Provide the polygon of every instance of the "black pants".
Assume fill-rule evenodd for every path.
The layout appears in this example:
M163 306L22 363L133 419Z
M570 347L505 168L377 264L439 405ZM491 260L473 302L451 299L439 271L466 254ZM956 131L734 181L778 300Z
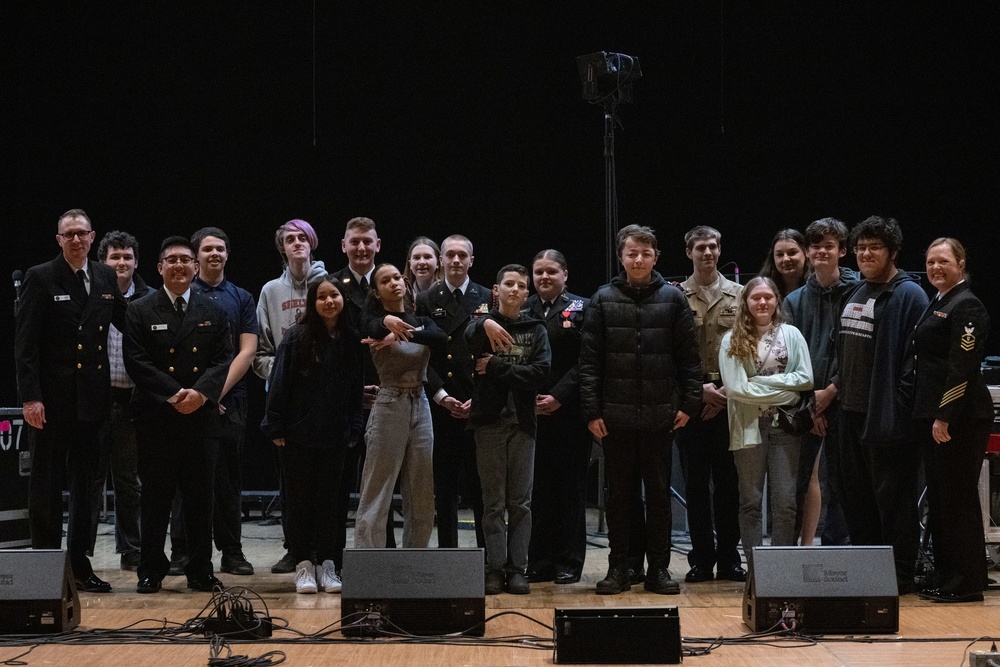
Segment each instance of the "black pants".
M912 586L919 538L917 478L919 455L913 443L907 440L893 443L861 443L867 414L841 410L839 418L840 435L838 456L841 487L841 501L852 545L892 545L894 552L897 579Z
M29 524L32 546L36 549L60 549L62 545L62 492L64 478L69 483L69 515L67 537L67 551L76 579L85 579L94 573L87 555L90 544L92 505L91 487L99 459L99 435L101 422L85 422L73 420L61 422L48 421L41 430L34 430L31 473L29 481Z
M738 548L740 536L738 519L739 505L738 477L733 455L729 448L730 439L727 412L724 410L706 422L697 417L691 418L685 427L675 433L685 480L688 521L692 547L688 557L689 564L712 571L718 563L720 570L742 565Z
M485 540L482 529L483 504L481 487L476 462L476 447L472 431L466 431L467 420L454 419L440 406L432 405L432 417L434 429L434 444L433 459L435 502L437 525L438 547L458 547L458 506L460 497L473 508L477 546L485 549Z
M553 566L557 569L579 571L583 567L586 551L586 483L592 445L592 437L578 410L560 408L554 415L538 415L534 462L534 475L531 506L532 528L529 550L530 568L541 569Z
M218 458L215 469L213 517L213 532L215 547L225 555L242 551L241 533L242 527L242 460L247 408L246 397L227 398L223 400L227 412L221 416L221 428L219 442ZM179 493L175 499L171 513L170 530L172 554L176 557L187 557L183 504Z
M940 444L935 443L931 434L932 420L919 420L917 425L925 466L929 520L929 528L933 542L935 571L938 588L947 593L966 594L982 591L987 582L984 538L981 509L978 492L978 480L992 424L990 420L956 420L949 424L950 441Z
M278 449L286 475L286 504L284 508L284 520L289 552L297 562L310 559L314 551L317 564L327 560L333 560L338 549L335 525L338 507L338 499L341 494L340 481L343 477L345 447L323 448L312 448L303 446L292 440L286 440L286 444Z
M138 466L142 489L140 509L140 562L137 573L140 579L148 576L160 580L168 574L169 562L164 551L170 513L175 494L179 493L182 499L188 559L184 572L189 579L200 578L213 573L212 558L212 528L214 471L218 453L218 440L214 437L205 437L192 431L180 432L171 426L170 420L138 421Z
M624 564L630 562L630 542L634 533L632 526L636 496L636 472L638 471L645 489L645 521L646 555L650 564L669 565L672 536L672 512L669 481L672 461L672 430L640 431L614 428L602 440L609 486L607 514L609 533L609 564Z

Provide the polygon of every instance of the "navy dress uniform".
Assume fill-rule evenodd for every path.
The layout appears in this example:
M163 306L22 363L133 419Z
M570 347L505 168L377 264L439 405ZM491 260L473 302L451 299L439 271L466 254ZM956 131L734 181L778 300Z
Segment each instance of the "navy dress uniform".
M126 370L137 386L133 406L139 438L138 469L142 485L141 506L141 558L138 570L139 579L152 578L158 583L168 573L169 563L164 547L172 501L176 491L182 496L189 557L185 570L189 582L202 581L212 574L212 513L214 470L217 454L220 423L218 404L233 355L226 313L207 296L190 291L190 300L182 317L178 315L164 288L130 304L123 340L123 351ZM168 400L183 388L193 388L206 397L206 402L191 414L180 414Z
M953 596L978 595L987 583L983 526L977 484L993 420L993 404L980 367L989 330L989 317L984 306L971 291L966 281L955 286L942 297L931 302L914 331L913 346L915 373L913 416L917 423L918 435L924 457L928 497L929 527L932 538L938 592ZM934 420L946 421L951 440L938 445L931 434Z
M552 354L551 368L543 386L537 391L541 395L552 395L560 404L559 410L547 415L538 415L535 449L532 501L532 530L529 548L529 578L569 584L579 580L586 554L586 482L593 440L582 415L580 404L578 362L582 327L588 299L564 291L547 307L537 293L529 297L522 312L544 322Z
M446 345L433 348L428 371L427 395L433 397L442 389L460 402L468 401L474 392L475 361L464 335L469 322L488 314L492 298L491 290L470 280L459 301L449 289L446 282L442 282L417 296L416 313L431 318L447 335ZM438 546L443 547L458 547L458 499L460 494L471 506L474 514L477 546L485 548L485 540L482 531L482 493L477 467L473 433L467 430L467 419L455 419L449 411L432 401L431 407L434 430L434 448L433 457L435 501L438 529Z
M90 484L97 468L99 453L99 430L110 409L110 370L107 348L109 324L123 327L127 304L118 289L115 271L101 262L87 261L90 293L61 254L52 261L32 267L26 272L16 313L15 334L15 356L18 387L22 402L42 401L46 422L42 430L35 430L29 486L29 523L33 548L58 549L62 543L62 480L67 475L70 494L67 548L76 581L85 582L94 575L88 557L91 515Z

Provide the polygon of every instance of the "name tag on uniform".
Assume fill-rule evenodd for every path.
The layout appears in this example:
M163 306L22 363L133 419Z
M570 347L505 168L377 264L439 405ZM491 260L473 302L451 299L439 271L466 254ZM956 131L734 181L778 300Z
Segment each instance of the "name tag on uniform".
M166 324L155 324L151 325L151 330L154 331L164 331L168 329L168 325Z
M114 295L109 293L104 293L106 294L101 294L101 298L107 300L112 300L114 299Z
M69 295L54 295L54 301L56 302L69 301L71 300L71 296Z
M938 311L934 311L933 314L938 317L941 318L947 318L948 314L944 312Z

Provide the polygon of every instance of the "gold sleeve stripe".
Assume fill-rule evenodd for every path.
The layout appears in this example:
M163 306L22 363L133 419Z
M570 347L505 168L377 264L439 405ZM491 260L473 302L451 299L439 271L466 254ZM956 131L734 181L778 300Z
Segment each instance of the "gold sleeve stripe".
M941 407L962 397L967 386L967 382L963 382L946 392L942 397L939 407Z

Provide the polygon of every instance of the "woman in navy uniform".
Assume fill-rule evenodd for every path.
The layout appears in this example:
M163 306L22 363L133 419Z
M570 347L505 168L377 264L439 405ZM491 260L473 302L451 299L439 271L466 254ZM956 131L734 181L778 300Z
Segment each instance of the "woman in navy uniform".
M989 317L984 306L971 291L965 271L966 253L961 243L954 238L938 238L927 249L926 268L929 281L938 291L915 329L913 342L915 366L914 417L925 463L930 532L933 542L936 586L920 592L920 597L938 602L966 602L983 600L982 592L987 582L981 512L977 484L993 419L992 401L980 369L989 328Z
M529 548L529 581L553 581L558 584L570 584L580 580L586 549L586 478L593 441L580 412L578 362L581 330L588 299L571 294L564 289L568 273L566 259L560 251L550 249L538 253L532 263L532 280L536 292L525 302L524 311L545 323L552 353L552 365L545 384L539 389L536 406L538 416L534 466L535 470L532 509L533 526Z

